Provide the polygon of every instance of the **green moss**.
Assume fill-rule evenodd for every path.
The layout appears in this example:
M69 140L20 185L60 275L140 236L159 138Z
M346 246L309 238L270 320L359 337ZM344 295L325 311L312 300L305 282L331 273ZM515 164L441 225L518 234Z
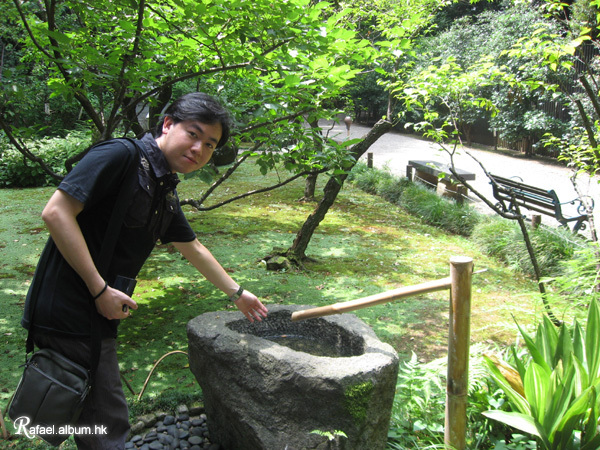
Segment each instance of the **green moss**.
M367 410L370 400L372 391L374 387L372 382L366 382L354 385L348 387L345 392L345 399L346 407L356 422L362 422L366 418Z

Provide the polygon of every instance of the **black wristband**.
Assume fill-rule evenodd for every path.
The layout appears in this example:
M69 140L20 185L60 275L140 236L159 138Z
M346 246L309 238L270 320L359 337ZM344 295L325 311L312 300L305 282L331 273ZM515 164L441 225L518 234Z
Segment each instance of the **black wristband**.
M102 290L95 296L93 298L94 301L98 299L107 289L108 288L108 284L106 281L105 284Z
M240 286L238 290L233 294L229 297L230 301L234 302L238 300L242 294L244 290L241 286Z

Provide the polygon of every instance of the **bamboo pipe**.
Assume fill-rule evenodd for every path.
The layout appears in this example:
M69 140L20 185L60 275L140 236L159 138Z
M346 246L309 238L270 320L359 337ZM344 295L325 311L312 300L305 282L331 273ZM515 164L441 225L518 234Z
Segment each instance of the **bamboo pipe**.
M431 281L416 285L404 287L378 294L350 301L337 303L330 305L299 311L292 313L291 320L296 321L336 314L347 312L371 306L389 302L402 298L442 290L449 289L451 285L450 277L442 279Z
M404 287L378 294L345 302L340 302L335 304L298 311L292 313L291 320L296 321L343 313L371 306L390 302L402 298L451 288L451 278L447 277L442 279L431 281L416 285ZM486 272L487 268L472 272L473 275Z

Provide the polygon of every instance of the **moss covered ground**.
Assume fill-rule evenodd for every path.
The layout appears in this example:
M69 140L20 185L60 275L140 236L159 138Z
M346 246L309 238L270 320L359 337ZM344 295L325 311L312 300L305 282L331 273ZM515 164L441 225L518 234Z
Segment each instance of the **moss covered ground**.
M311 241L307 254L316 260L307 265L307 271L267 272L263 259L273 248L289 248L297 231L316 204L298 202L303 195L303 184L301 180L276 191L247 198L211 211L201 212L183 207L200 240L209 248L235 280L260 297L267 306L275 303L319 306L353 299L448 276L450 256L465 255L474 259L476 269L488 269L485 273L474 276L471 332L473 341L500 347L513 342L517 335L513 315L525 326L539 318L542 310L535 283L485 255L469 240L423 224L399 208L347 184ZM230 308L224 296L202 278L170 247L159 244L140 273L134 298L140 306L133 316L120 325L119 350L122 375L138 394L153 364L166 352L187 349L186 323L198 314ZM40 217L41 211L53 188L14 190L0 190L0 340L0 407L4 410L20 376L26 334L19 324L25 297L39 255L48 236ZM356 315L371 326L380 339L394 346L402 359L408 359L414 351L422 361L444 355L447 343L449 293L437 292L356 311ZM197 393L198 387L184 356L177 354L164 360L151 379L144 395L150 399L166 392ZM276 172L264 178L256 166L250 164L235 174L214 197L209 198L208 204L277 180ZM194 178L180 183L180 198L197 198L207 186ZM569 308L554 312L568 316ZM126 391L132 404L135 397ZM320 176L320 188L326 177Z

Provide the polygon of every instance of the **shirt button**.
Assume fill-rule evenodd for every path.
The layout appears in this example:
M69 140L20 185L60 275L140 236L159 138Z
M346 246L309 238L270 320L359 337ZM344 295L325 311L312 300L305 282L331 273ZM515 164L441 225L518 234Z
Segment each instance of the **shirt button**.
M160 186L164 186L162 185L164 184L161 180L160 185Z

